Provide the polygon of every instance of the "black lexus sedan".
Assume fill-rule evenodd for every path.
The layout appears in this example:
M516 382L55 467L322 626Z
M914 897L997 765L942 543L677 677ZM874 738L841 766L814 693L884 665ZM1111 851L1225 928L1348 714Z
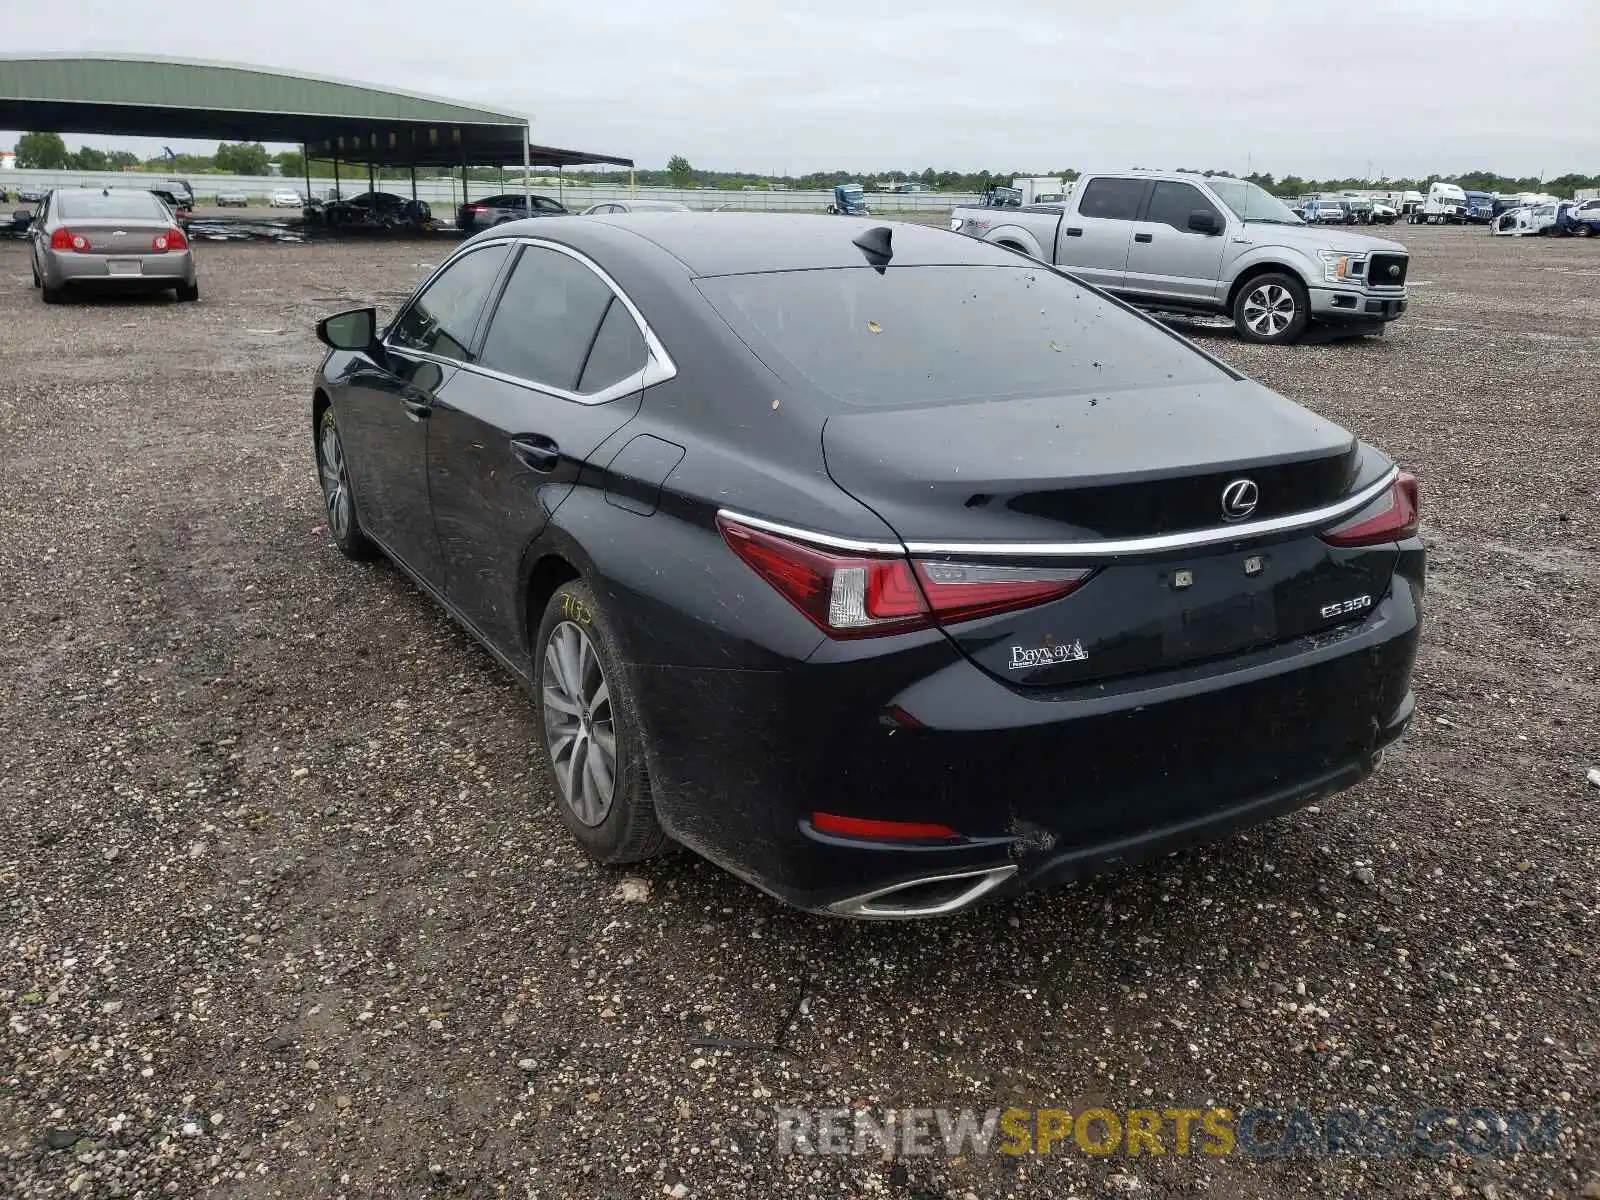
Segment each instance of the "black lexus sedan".
M1415 479L1348 432L1234 372L1161 325L1048 266L943 230L815 215L637 213L512 222L463 243L383 329L369 308L324 319L318 333L332 349L315 381L311 419L331 534L348 556L382 550L466 627L531 691L563 821L591 856L608 864L641 859L677 841L797 907L854 917L926 917L1227 832L1358 783L1408 723L1424 576Z

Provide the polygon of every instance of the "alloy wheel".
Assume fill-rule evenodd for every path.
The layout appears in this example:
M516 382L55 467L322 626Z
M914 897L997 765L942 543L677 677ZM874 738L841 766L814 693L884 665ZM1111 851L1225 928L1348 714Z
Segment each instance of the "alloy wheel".
M341 542L348 537L353 523L353 518L348 471L342 450L342 444L335 424L330 420L325 422L319 444L319 465L330 529Z
M610 691L598 653L584 628L571 621L561 621L552 628L544 652L542 700L547 745L554 770L568 808L585 826L599 826L611 811L615 790L617 766L616 734Z
M1243 309L1246 324L1257 336L1272 337L1280 335L1293 321L1295 314L1295 301L1288 289L1278 284L1268 284L1257 288L1247 296Z

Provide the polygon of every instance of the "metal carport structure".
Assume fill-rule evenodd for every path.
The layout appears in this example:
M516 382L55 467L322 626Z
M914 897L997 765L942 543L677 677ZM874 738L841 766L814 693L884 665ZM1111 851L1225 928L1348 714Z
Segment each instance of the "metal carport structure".
M531 118L461 102L362 83L287 72L261 66L105 54L83 55L0 54L0 128L95 134L294 143L303 145L309 191L311 159L333 160L336 180L339 161L367 166L370 177L377 166L411 168L414 196L416 166L462 168L473 166L522 166L524 195L531 193L531 167L587 164L634 165L630 158L531 145Z

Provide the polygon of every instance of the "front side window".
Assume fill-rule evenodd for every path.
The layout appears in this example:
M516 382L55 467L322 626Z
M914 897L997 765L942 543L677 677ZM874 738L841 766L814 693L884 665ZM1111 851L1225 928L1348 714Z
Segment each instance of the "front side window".
M1136 217L1145 186L1145 179L1103 177L1091 180L1086 187L1079 206L1079 214L1088 218L1132 220Z
M489 325L480 365L533 384L572 393L592 394L644 368L645 362L644 340L632 316L607 285L593 270L572 256L544 247L526 246L517 261Z
M456 260L431 282L399 318L388 339L391 345L467 362L477 324L490 290L508 252L508 246L496 245L474 251Z
M1186 183L1165 181L1158 181L1154 186L1146 218L1147 222L1167 224L1177 230L1187 231L1190 213L1197 211L1205 211L1220 219L1213 206L1198 189Z
M1258 185L1247 180L1217 177L1208 180L1208 186L1243 222L1256 223L1298 225L1303 223L1292 209Z

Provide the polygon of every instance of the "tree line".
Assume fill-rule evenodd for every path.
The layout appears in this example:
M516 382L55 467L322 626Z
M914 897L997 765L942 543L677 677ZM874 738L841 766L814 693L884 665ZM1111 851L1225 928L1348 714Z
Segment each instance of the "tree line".
M138 170L185 175L214 173L265 177L274 163L286 179L305 176L307 166L298 150L271 153L260 143L220 143L213 155L179 154L172 161L161 155L142 160L128 151L106 151L88 147L71 152L57 133L24 133L15 145L18 167L65 170ZM683 188L829 190L839 184L857 182L872 190L884 190L892 183L918 183L931 192L981 193L1032 172L1017 171L887 170L863 173L840 170L785 176L694 168L683 155L674 155L662 169L641 168L632 174L639 185ZM1600 175L1567 174L1551 179L1507 176L1488 169L1461 173L1369 180L1353 178L1319 179L1255 172L1243 176L1283 199L1312 193L1362 189L1413 190L1425 192L1434 181L1452 182L1469 191L1504 192L1535 191L1570 197L1576 189L1600 188ZM618 171L563 171L562 176L573 183L617 183ZM495 180L503 174L496 168L469 169L469 178L480 183ZM310 175L328 179L334 174L332 162L313 160ZM1066 168L1042 173L1070 180L1078 178L1078 170ZM453 175L456 171L432 168L418 171L424 177ZM1231 175L1228 171L1179 167L1184 171L1207 175ZM354 178L362 172L359 167L347 167L342 173Z

